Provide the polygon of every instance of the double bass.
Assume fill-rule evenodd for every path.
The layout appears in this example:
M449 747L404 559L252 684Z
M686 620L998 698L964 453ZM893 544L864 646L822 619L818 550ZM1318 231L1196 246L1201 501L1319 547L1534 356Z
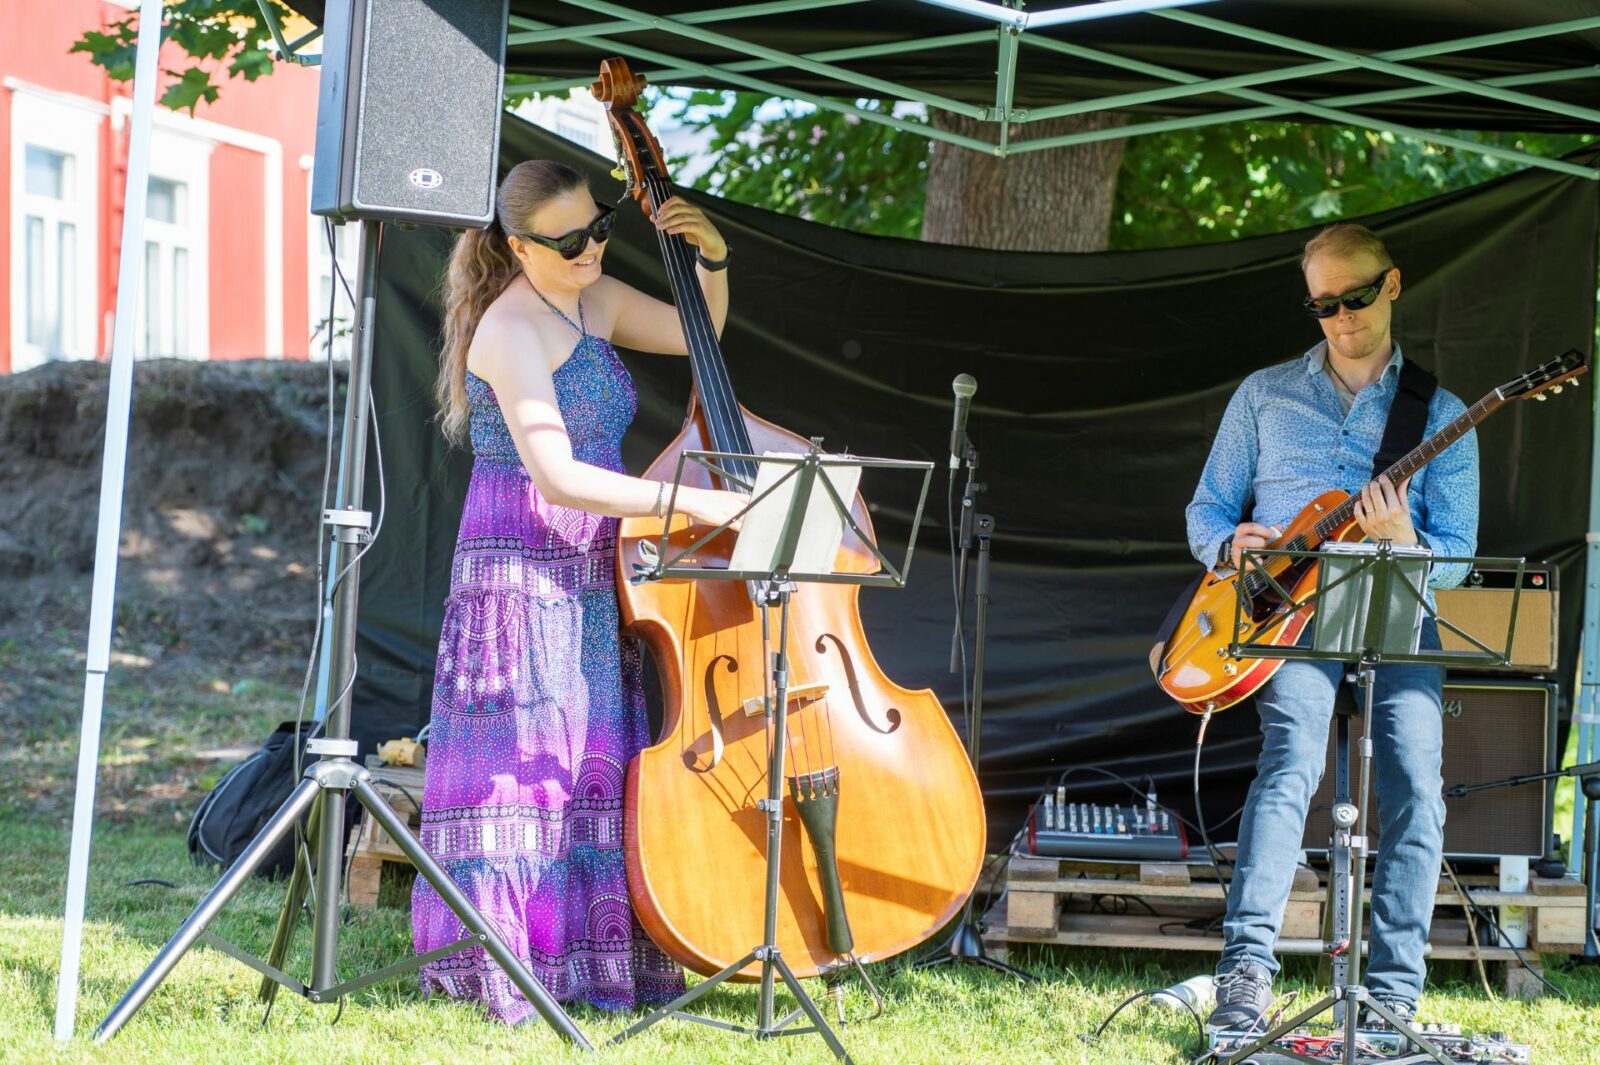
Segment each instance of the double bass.
M777 945L794 975L804 978L904 952L929 938L957 914L976 882L984 854L984 814L978 783L950 721L931 690L908 690L886 678L863 634L855 585L802 583L791 597L786 650L790 660ZM768 749L761 612L743 581L671 579L634 584L635 567L651 559L663 533L662 518L640 517L621 522L617 553L619 606L625 626L651 653L661 679L664 715L659 739L630 762L626 776L625 851L630 895L640 922L656 944L685 967L708 976L732 965L764 941L767 816L757 803L767 795ZM746 455L809 450L806 439L755 416L738 404L694 268L693 250L679 235L657 234L687 343L694 384L684 427L644 476L671 483L687 449ZM606 106L630 192L647 215L675 193L658 146L633 106L644 83L619 58L604 62L592 93ZM753 481L753 470L724 467L723 484L695 463L684 463L683 483L739 490ZM835 570L868 574L879 566L861 539L847 529ZM678 515L669 531L668 548L683 551L709 530ZM725 532L696 552L702 562L730 557L734 535ZM857 492L850 513L867 536L873 536L867 509ZM754 961L734 978L757 980L762 966Z

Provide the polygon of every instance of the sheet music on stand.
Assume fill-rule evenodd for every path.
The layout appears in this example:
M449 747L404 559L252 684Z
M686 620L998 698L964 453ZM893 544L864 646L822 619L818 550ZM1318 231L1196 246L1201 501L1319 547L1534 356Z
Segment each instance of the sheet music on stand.
M633 583L675 578L763 581L782 580L903 588L907 581L933 469L931 462L825 454L818 443L808 453L770 452L759 455L690 450L680 455L658 539L634 566ZM882 470L920 476L921 484L900 564L886 556L872 533L870 522L858 522L850 509L864 470ZM730 519L702 533L690 544L672 531L683 528L677 498L691 463L732 486L751 491L751 501ZM706 565L700 550L731 529L733 522L740 522L727 566ZM851 548L871 557L877 567L840 572L835 567L847 531L853 536Z
M729 569L771 572L782 565L783 534L791 512L795 507L800 480L790 475L804 455L768 451L759 464L753 491L754 497L743 520L729 564ZM801 506L801 525L793 562L786 567L790 577L803 578L830 574L844 534L843 517L833 505L822 479L811 480L811 490ZM835 498L852 499L862 475L860 466L821 465L818 470L827 481Z

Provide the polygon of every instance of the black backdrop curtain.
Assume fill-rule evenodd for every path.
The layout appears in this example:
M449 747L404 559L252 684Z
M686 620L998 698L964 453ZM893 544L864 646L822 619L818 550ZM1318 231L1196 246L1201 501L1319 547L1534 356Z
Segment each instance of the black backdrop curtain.
M1011 838L1029 798L1066 767L1095 764L1132 778L1152 774L1163 799L1185 810L1196 723L1154 688L1145 660L1153 631L1196 569L1185 542L1183 514L1229 395L1248 372L1296 356L1321 336L1300 309L1299 253L1311 231L1161 251L1067 255L992 252L857 235L698 195L734 247L731 316L722 342L740 401L762 417L857 454L945 461L953 376L968 371L979 381L970 423L988 488L980 507L996 517L981 779L988 802L991 848ZM1593 348L1600 187L1586 180L1531 170L1491 184L1363 219L1384 236L1405 279L1394 327L1404 350L1467 402L1567 348ZM470 457L447 448L431 418L439 319L437 288L451 232L388 228L383 241L373 378L387 500L382 533L362 569L354 730L365 746L415 731L428 719L433 662ZM1590 402L1587 388L1545 404L1515 403L1484 425L1481 553L1554 560L1563 567L1563 677L1573 676L1590 462ZM947 670L952 606L941 477L922 532L908 590L864 590L861 602L873 648L890 676L909 687L933 686L958 718L962 686ZM690 383L687 360L623 353L642 398L624 453L630 470L640 471L680 427ZM1259 747L1254 711L1246 704L1216 718L1205 751L1206 816L1215 823L1241 803ZM609 163L508 115L502 135L502 170L527 157L557 158L586 172L597 200L620 195ZM654 232L627 206L605 253L607 271L663 299L667 295ZM914 496L889 490L871 497L880 537L903 542ZM1107 798L1123 793L1088 774L1072 777L1074 795ZM379 503L376 458L369 459L368 507Z

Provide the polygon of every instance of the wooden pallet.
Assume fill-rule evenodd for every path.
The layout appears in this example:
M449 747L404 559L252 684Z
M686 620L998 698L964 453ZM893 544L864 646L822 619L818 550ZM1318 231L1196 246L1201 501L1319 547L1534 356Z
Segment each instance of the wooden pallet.
M1210 867L1155 863L1125 864L1095 863L1052 858L1012 857L1006 877L1006 897L985 916L984 944L993 957L1004 958L1010 943L1041 943L1123 949L1221 951L1224 942L1213 921L1222 913L1223 891ZM1525 907L1531 912L1529 946L1520 949L1529 962L1540 953L1582 953L1585 889L1574 877L1532 881L1528 892L1508 893L1496 890L1494 877L1462 877L1479 905ZM1440 959L1481 959L1507 965L1506 988L1516 994L1536 993L1543 988L1508 947L1471 946L1457 895L1448 880L1441 880L1435 904L1442 909L1432 924L1428 955ZM1277 947L1279 954L1322 954L1326 876L1302 867L1297 869Z
M411 865L410 860L377 822L363 811L357 832L353 835L347 853L347 890L351 905L372 909L377 905L382 868L387 861ZM420 814L413 801L422 798L424 770L414 767L383 766L370 759L368 767L374 777L374 788L413 829L418 826Z

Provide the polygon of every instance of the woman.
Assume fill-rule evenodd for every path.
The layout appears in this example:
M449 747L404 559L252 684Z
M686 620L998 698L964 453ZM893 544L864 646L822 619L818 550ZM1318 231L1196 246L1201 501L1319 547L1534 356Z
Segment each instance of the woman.
M620 1010L670 1000L683 990L682 973L643 935L629 902L622 845L624 766L648 740L637 644L620 639L614 573L616 518L662 513L666 486L624 474L619 443L637 408L632 383L610 342L643 352L687 353L675 309L601 273L601 263L614 215L595 203L580 174L556 162L526 161L511 169L498 191L494 225L458 237L448 267L438 396L444 432L456 442L469 437L475 458L454 559L437 663L421 829L423 843L556 999ZM423 966L423 990L479 1000L501 1021L520 1023L533 1009L480 946ZM726 242L701 211L675 197L660 206L653 223L696 246L698 274L719 333L727 314ZM422 954L463 938L462 924L420 877L412 893L415 948ZM745 501L728 492L683 488L677 506L699 521L715 525L730 518Z

